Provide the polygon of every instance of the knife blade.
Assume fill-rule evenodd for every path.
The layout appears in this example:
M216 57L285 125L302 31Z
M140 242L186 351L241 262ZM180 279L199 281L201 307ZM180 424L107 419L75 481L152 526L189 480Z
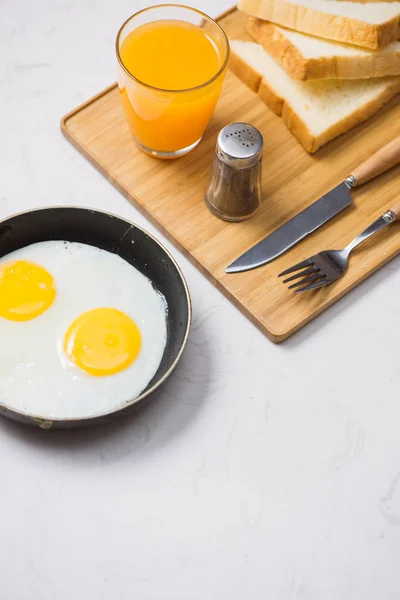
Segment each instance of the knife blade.
M287 251L351 204L352 200L349 190L357 183L351 175L343 182L322 197L276 230L239 257L225 269L225 273L238 273L259 267L272 261Z
M242 255L224 270L228 273L235 273L255 268L268 263L284 253L317 229L351 204L352 200L349 189L363 184L371 180L400 163L400 136L398 136L383 147L379 149L354 170L344 181L296 216L283 225Z

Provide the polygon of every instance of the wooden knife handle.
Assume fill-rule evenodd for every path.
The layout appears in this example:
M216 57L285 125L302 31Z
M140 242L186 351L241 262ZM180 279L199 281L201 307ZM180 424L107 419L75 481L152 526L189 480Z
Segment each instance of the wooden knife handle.
M400 136L390 142L370 157L355 169L352 174L356 181L356 186L361 185L371 180L380 174L400 163Z

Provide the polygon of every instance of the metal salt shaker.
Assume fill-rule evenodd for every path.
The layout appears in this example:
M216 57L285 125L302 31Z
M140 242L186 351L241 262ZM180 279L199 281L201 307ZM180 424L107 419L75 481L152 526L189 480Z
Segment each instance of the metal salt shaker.
M223 220L236 222L248 219L256 213L261 203L261 178L263 139L261 133L254 127L248 124L239 122L230 124L222 129L219 134L211 173L205 195L205 202L212 213Z

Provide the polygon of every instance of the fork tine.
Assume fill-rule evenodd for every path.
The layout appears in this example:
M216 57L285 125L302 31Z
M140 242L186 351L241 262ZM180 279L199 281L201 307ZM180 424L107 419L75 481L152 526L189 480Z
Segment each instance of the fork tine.
M298 281L292 285L288 286L288 289L292 289L303 285L310 284L319 280L326 277L327 276L318 272L313 276L311 277L307 277L302 280Z
M325 279L324 279L303 288L297 289L294 293L296 294L307 291L320 288L330 284L332 282Z
M313 266L314 263L312 262L310 258L307 259L297 264L296 264L282 272L277 277L281 277L289 274L300 269L310 266Z
M315 267L311 267L311 268L304 270L302 270L295 274L282 281L283 285L284 284L301 277L316 273L320 271L320 269L316 269Z

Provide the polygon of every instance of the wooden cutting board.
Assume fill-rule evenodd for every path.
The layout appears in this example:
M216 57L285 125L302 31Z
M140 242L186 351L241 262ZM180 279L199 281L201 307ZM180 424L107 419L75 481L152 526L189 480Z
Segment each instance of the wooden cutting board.
M64 135L152 222L255 324L274 342L282 341L301 328L400 252L400 225L396 225L367 242L352 255L349 272L335 284L311 293L295 296L277 278L277 274L295 263L323 249L343 247L365 227L389 207L400 192L400 167L395 168L359 189L353 191L354 205L296 247L270 264L249 272L227 275L223 269L242 253L341 181L363 160L400 133L400 103L398 97L367 122L329 144L312 156L307 153L274 114L244 85L232 73L228 73L221 98L214 117L200 145L190 154L174 161L160 161L147 156L136 148L125 121L116 84L105 90L64 117L61 124ZM264 137L263 180L263 206L255 217L244 223L226 223L211 215L202 200L211 166L217 135L222 126L235 121L248 122L259 128ZM247 39L241 14L233 8L220 17L219 21L230 39Z

